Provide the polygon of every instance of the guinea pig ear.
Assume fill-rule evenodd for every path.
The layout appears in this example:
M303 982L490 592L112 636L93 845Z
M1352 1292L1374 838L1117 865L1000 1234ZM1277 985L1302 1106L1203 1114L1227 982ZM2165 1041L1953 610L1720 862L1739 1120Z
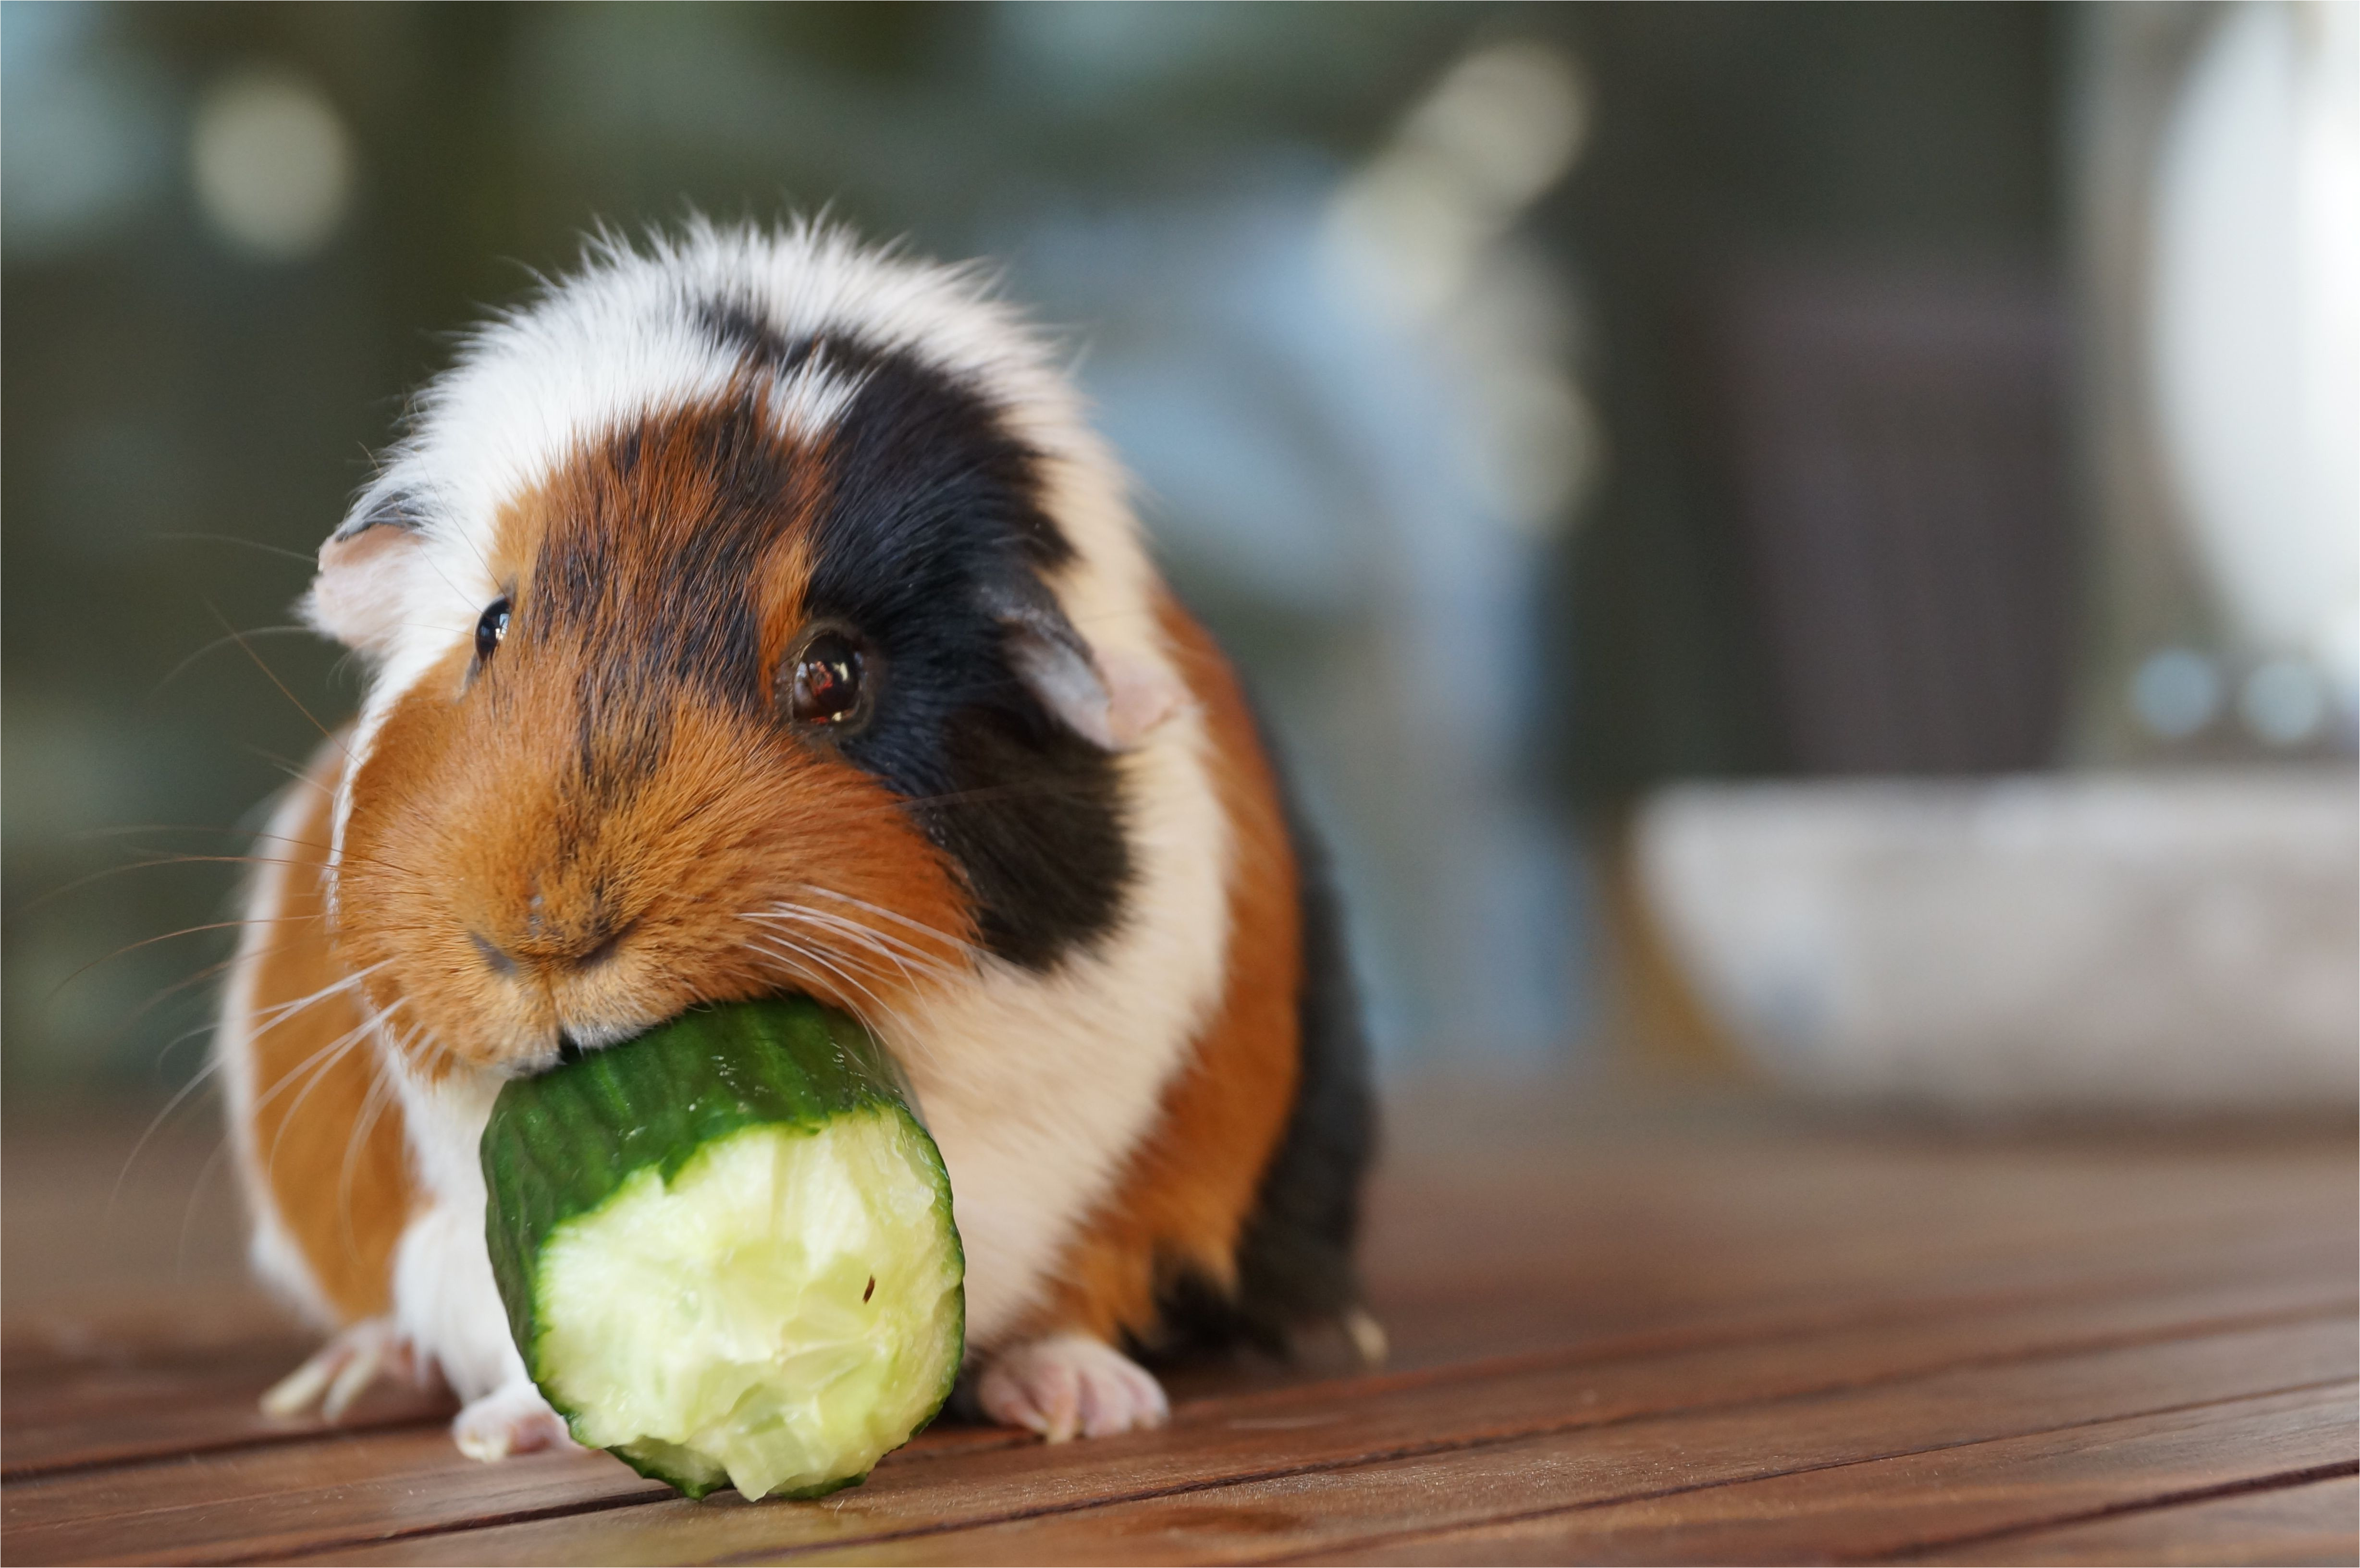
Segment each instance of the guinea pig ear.
M354 648L373 653L387 651L403 620L402 572L405 564L421 544L421 525L396 496L360 507L321 546L318 572L298 608L306 623Z
M1020 677L1064 724L1107 752L1131 748L1178 710L1182 696L1176 681L1160 666L1126 649L1098 650L1082 637L1045 590L1036 585L994 597L993 613L1008 634L1007 651Z

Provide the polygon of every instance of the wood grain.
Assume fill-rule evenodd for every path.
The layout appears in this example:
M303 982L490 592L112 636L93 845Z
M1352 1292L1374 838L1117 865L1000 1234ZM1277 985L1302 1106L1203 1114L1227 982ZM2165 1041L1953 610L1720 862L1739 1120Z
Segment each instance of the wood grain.
M199 1358L151 1357L51 1368L7 1377L4 1428L0 1428L0 1480L13 1481L70 1470L204 1454L220 1450L303 1443L335 1433L391 1426L443 1425L456 1408L442 1389L384 1385L365 1394L335 1426L311 1417L268 1417L257 1408L257 1395L300 1361L275 1349Z
M208 1454L181 1463L88 1469L9 1487L0 1497L11 1560L221 1563L279 1557L317 1550L326 1541L364 1543L418 1536L442 1540L458 1528L562 1515L595 1521L595 1510L674 1497L669 1487L647 1481L605 1454L580 1451L530 1455L494 1465L477 1465L458 1454L439 1420L430 1426L337 1432L317 1441ZM889 1461L900 1467L1013 1445L1026 1440L994 1429L949 1427L923 1436Z
M1415 1097L1372 1198L1368 1274L1399 1354L1383 1373L1361 1373L1340 1345L1312 1345L1300 1363L1207 1363L1170 1371L1176 1417L1168 1431L1052 1449L997 1430L944 1425L885 1462L865 1486L816 1504L683 1501L599 1454L541 1455L479 1467L452 1449L445 1401L381 1393L344 1429L265 1421L252 1400L307 1347L236 1275L235 1232L186 1202L210 1140L161 1138L126 1167L136 1131L83 1136L62 1125L6 1146L6 1310L0 1321L0 1556L11 1562L739 1562L810 1556L887 1561L1490 1560L2351 1561L2355 1401L2360 1185L2348 1128L1971 1134L1922 1125L1800 1117L1743 1106L1632 1107L1447 1090Z
M1881 1562L1907 1557L1946 1541L1993 1541L2033 1523L2136 1505L2158 1496L2252 1484L2355 1465L2352 1383L2281 1396L2230 1400L1874 1458L1831 1461L1771 1476L1456 1531L1407 1533L1382 1546L1320 1554L1327 1560L1379 1563L1649 1563Z
M2360 1478L2345 1476L2330 1480L2245 1490L2189 1501L2128 1507L2067 1522L2048 1523L1995 1533L1970 1541L1910 1555L1908 1561L1931 1563L1974 1564L2037 1563L2049 1564L2349 1564L2360 1558Z
M1876 1459L1899 1451L1980 1443L2051 1425L2067 1408L2103 1421L2147 1412L2158 1399L2202 1399L2268 1381L2309 1382L2353 1366L2349 1336L2339 1323L1946 1372L1896 1384L1571 1428L1534 1438L1305 1471L1044 1519L901 1541L894 1552L863 1551L862 1560L998 1563L1048 1558L1145 1563L1234 1562L1381 1552L1402 1537L1400 1561L1623 1561L1603 1534L1550 1518L1528 1526L1535 1547L1524 1555L1510 1526L1486 1530L1482 1522L1504 1516L1579 1508L1579 1522L1606 1504L1663 1493L1661 1507L1678 1519L1744 1490L1732 1483ZM1687 1540L1646 1561L1721 1562L1759 1557L1776 1543L1769 1530L1733 1552ZM2311 1418L2351 1399L2341 1372L2335 1396L2300 1395ZM1475 1528L1468 1551L1436 1536L1445 1520ZM1831 1530L1812 1537L1811 1552L1854 1538Z
M388 1537L463 1519L530 1519L669 1495L602 1453L534 1454L491 1465L473 1465L457 1456L446 1432L440 1427L341 1434L314 1443L221 1453L194 1461L84 1472L11 1485L0 1497L10 1561L47 1563L222 1563L260 1560L315 1545L322 1517L342 1520L342 1533Z
M884 1467L863 1487L807 1511L664 1503L589 1526L554 1519L528 1530L495 1526L450 1541L400 1542L377 1552L334 1547L346 1561L533 1562L547 1553L621 1563L715 1560L925 1535L909 1557L1005 1557L1205 1559L1282 1550L1262 1528L1245 1547L1186 1530L1170 1552L1113 1548L1104 1537L1118 1504L1203 1517L1268 1508L1266 1497L1372 1475L1366 1491L1339 1492L1333 1506L1349 1518L1405 1504L1429 1520L1444 1505L1427 1490L1459 1476L1489 1508L1487 1454L1523 1475L1532 1439L1581 1468L1639 1430L1671 1433L1641 1459L1655 1465L1709 1438L1724 1443L1738 1475L1790 1443L1785 1426L1831 1397L1885 1413L1890 1426L1981 1436L1973 1422L2004 1394L2007 1421L2038 1423L2065 1404L2106 1414L2153 1408L2155 1379L2169 1373L2168 1403L2351 1377L2355 1354L2344 1304L2282 1326L2230 1330L2119 1348L2070 1349L2156 1331L2115 1323L2079 1304L2054 1311L1828 1333L1808 1338L1546 1367L1508 1362L1480 1372L1362 1378L1354 1386L1202 1403L1177 1410L1171 1430L1060 1450L1018 1447L921 1475Z

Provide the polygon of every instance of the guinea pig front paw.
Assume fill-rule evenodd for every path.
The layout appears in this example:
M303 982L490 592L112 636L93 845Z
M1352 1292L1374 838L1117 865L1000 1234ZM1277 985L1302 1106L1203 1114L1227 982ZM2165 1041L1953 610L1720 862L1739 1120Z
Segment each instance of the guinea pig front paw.
M344 1328L303 1364L260 1396L259 1408L267 1414L283 1417L300 1415L316 1405L323 1420L336 1422L354 1400L382 1377L398 1377L423 1387L432 1374L432 1364L388 1316L364 1320Z
M1165 1394L1153 1375L1104 1342L1075 1333L1037 1340L1005 1351L994 1359L980 1379L976 1395L986 1415L1002 1423L1031 1428L1054 1443L1080 1435L1098 1437L1163 1425L1170 1414Z
M466 1457L487 1463L545 1448L570 1448L574 1446L565 1423L530 1382L513 1382L467 1404L453 1420L452 1430L456 1445Z

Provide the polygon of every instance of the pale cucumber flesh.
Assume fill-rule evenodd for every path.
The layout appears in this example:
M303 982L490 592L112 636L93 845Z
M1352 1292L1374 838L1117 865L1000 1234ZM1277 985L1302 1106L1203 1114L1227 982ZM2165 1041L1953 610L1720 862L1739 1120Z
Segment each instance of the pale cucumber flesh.
M667 1182L653 1166L632 1173L598 1208L560 1223L541 1248L536 1268L534 1372L584 1444L617 1450L637 1465L698 1495L726 1481L750 1499L775 1492L808 1494L858 1478L933 1415L956 1370L964 1331L960 1256L938 1161L905 1114L881 1103L846 1112L815 1127L756 1124L705 1145Z

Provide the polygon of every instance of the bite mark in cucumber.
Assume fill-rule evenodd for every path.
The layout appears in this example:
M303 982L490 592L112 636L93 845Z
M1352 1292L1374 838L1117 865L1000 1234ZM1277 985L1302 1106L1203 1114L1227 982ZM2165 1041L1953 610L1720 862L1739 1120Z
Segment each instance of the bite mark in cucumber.
M932 1418L955 1381L963 1348L963 1264L941 1157L901 1098L890 1061L853 1020L802 998L694 1010L638 1040L503 1089L483 1140L492 1261L518 1343L537 1382L579 1439L696 1497L728 1484L748 1496L815 1496L852 1483Z

